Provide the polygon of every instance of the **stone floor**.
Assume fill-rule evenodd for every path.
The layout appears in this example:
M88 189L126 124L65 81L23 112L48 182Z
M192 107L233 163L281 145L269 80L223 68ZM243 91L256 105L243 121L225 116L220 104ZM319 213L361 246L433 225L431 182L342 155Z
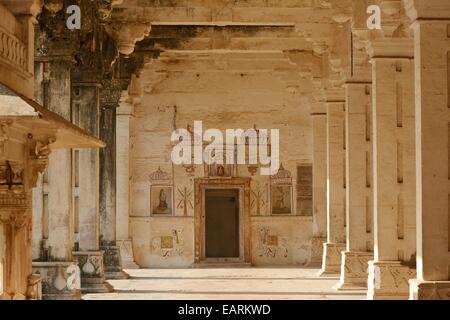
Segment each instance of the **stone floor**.
M215 299L226 300L230 299L243 300L291 299L298 300L316 299L333 300L358 300L365 299L365 291L351 291L341 292L333 288L338 281L338 277L317 277L319 269L277 268L213 268L209 269L152 269L126 270L132 278L125 280L109 280L116 292L105 294L87 294L82 297L87 300L103 299L166 300Z

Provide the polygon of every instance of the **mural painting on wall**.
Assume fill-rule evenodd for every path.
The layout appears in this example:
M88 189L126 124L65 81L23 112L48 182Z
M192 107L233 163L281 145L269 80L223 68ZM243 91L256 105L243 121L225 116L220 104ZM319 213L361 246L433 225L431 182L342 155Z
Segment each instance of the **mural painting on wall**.
M274 215L285 215L292 214L292 177L290 172L284 169L282 164L277 174L271 177L271 186L270 190L271 196L271 213Z
M184 244L183 237L183 229L172 229L170 235L165 235L153 237L151 242L151 246L152 252L159 255L164 258L167 258L177 256L183 256L183 248Z
M188 213L189 209L193 209L193 203L191 199L193 195L193 191L185 186L184 188L177 188L177 192L179 197L179 200L177 205L177 209L183 209L183 216L188 216Z
M217 152L219 153L210 155L216 159L223 158L222 163L216 163L208 165L209 164L205 164L205 176L209 178L229 178L237 176L237 167L234 163L236 162L234 160L229 158L227 153L222 152Z
M158 170L150 175L150 193L151 215L173 215L173 188L170 175L158 168Z
M252 214L259 216L260 215L265 214L266 210L267 200L267 185L264 184L262 187L258 181L255 188L251 191L252 198L251 203Z
M257 248L258 256L260 257L277 258L275 257L287 258L289 251L287 247L287 240L285 237L281 237L277 235L270 231L269 227L260 227L258 231L258 243Z
M272 214L276 215L279 214L291 214L292 210L291 200L292 194L292 186L271 186L271 192Z

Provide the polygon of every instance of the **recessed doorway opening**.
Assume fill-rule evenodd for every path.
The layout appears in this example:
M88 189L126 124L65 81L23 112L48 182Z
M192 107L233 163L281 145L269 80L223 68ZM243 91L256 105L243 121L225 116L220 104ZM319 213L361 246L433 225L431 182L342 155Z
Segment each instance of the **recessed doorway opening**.
M205 191L205 258L210 259L217 259L240 258L240 247L239 196L239 189L210 189Z

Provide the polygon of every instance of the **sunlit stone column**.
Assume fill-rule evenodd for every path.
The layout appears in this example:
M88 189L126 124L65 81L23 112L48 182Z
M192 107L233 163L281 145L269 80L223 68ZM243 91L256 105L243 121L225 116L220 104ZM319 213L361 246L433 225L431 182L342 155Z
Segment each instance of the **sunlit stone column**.
M410 280L410 299L426 300L431 299L444 300L450 300L450 254L449 177L450 150L449 146L450 96L450 2L446 1L417 1L409 2L409 14L414 22L413 26L415 46L416 105L416 140L417 156L416 160L417 186L417 279Z
M341 252L345 250L345 180L344 167L345 163L344 136L344 110L345 102L329 102L327 105L327 241L324 245L323 259L322 264L322 274L339 273L341 266Z
M390 38L377 41L373 41L371 45L373 89L373 172L374 232L374 260L369 263L368 294L368 299L407 299L409 292L408 280L415 277L415 177L414 100L414 68L412 40L407 38Z
M312 114L313 130L313 220L313 228L312 251L311 264L317 264L321 263L323 254L323 245L326 241L327 229L327 133L327 124L326 107L324 103L315 107Z
M130 185L130 122L134 109L134 105L130 103L123 101L117 110L116 121L116 182L117 187L116 204L116 213L117 245L120 250L120 254L123 268L128 269L135 269L140 267L134 261L132 240L129 235Z
M339 289L361 289L367 286L367 276L368 262L373 259L372 222L371 191L371 123L371 83L346 83L346 108L345 112L346 132L346 217L347 224L346 235L346 251L342 253L341 279Z
M48 227L47 239L43 239L43 249L47 252L46 257L47 261L39 261L33 262L33 271L41 273L43 284L43 299L80 299L80 289L69 289L58 280L68 278L67 268L74 264L72 253L74 242L74 225L72 181L72 150L55 150L50 156L47 177L45 182L47 211L45 217L45 223ZM66 119L71 120L71 63L63 57L53 59L48 65L48 80L45 84L45 107Z

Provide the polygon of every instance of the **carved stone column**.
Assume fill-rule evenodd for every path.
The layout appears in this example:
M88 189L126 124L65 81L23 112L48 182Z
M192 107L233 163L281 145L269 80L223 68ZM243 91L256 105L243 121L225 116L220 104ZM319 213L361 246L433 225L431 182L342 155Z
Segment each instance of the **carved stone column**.
M2 259L2 269L0 282L2 282L0 294L0 300L20 300L30 298L36 298L27 296L28 286L28 278L32 275L31 264L31 193L23 188L19 191L17 187L13 190L4 185L0 185L0 240L3 251L0 255ZM7 170L23 170L18 168L14 163L12 168L10 162L6 163L2 161L0 165L0 174L5 175Z
M341 266L341 251L345 250L345 183L344 166L345 162L344 137L344 102L329 102L327 105L327 227L327 241L324 245L322 268L322 274L335 274L339 273Z
M409 16L414 22L412 28L414 32L416 92L415 98L416 116L416 138L417 216L417 279L410 280L410 299L419 300L450 300L450 236L449 213L449 161L450 85L450 3L446 1L416 1L406 1Z
M117 190L116 203L117 241L117 245L120 250L120 254L123 268L128 269L135 269L140 267L134 261L132 240L129 235L130 185L130 142L130 119L133 115L134 105L123 100L117 110L116 121L116 157L117 161L116 170L116 180Z
M26 138L22 139L23 135L3 127L3 137L11 137L0 143L1 152L0 157L0 300L41 299L41 276L33 275L31 263L32 239L31 235L32 229L32 188L35 184L39 173L45 170L48 162L47 155L34 154L36 143L31 134Z
M312 114L313 128L313 213L313 228L312 251L311 264L318 264L322 261L323 251L323 245L326 241L327 227L327 117L325 104L321 104L322 108L316 108Z
M99 248L99 149L82 149L73 151L74 188L75 188L74 206L76 245L76 249L73 253L74 260L79 264L81 272L81 289L83 293L96 293L111 292L112 288L110 284L106 282L105 277L103 258L103 252ZM75 124L94 136L98 136L99 132L99 96L100 84L95 82L78 82L73 85L72 111L74 124Z
M416 188L415 175L414 75L413 42L407 36L406 27L403 23L404 19L397 0L383 6L384 15L383 34L372 39L369 52L372 58L373 98L373 190L374 212L374 260L369 263L368 299L407 299L409 292L408 280L415 277L415 254L416 250L415 239L415 194Z
M346 86L346 173L346 219L347 223L346 250L342 255L341 279L339 289L361 289L367 287L367 276L368 262L373 259L372 223L371 188L372 179L371 172L371 84L358 82L351 83L347 81Z
M116 242L116 173L116 109L118 106L121 92L120 81L114 80L109 80L104 82L104 86L102 91L100 125L100 139L106 143L106 147L100 151L100 247L104 252L105 275L107 279L123 279L129 277L122 269L122 266L119 247Z
M60 286L56 280L60 277L65 279L69 278L66 272L68 266L72 265L72 253L74 242L74 226L72 164L72 152L69 148L53 151L49 158L49 166L45 185L47 201L47 211L45 215L48 231L47 238L43 239L42 250L47 252L45 261L40 260L33 263L33 271L41 274L43 278L43 299L80 299L79 289L68 290L66 286ZM48 81L46 85L46 107L66 119L71 120L71 71L72 63L63 57L57 57L46 63L48 67Z

